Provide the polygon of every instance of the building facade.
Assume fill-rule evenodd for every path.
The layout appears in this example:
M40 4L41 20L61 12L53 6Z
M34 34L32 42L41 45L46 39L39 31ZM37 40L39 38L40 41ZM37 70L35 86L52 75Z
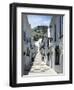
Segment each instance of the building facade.
M32 32L31 27L28 21L27 15L23 13L22 16L22 56L23 54L22 59L22 75L27 75L30 70L33 63L36 51L36 47L33 40L32 36Z
M53 16L50 23L50 28L49 26L50 30L50 39L51 37L50 42L49 49L50 55L50 59L48 63L50 67L54 69L57 73L63 73L63 16L59 15L61 16Z

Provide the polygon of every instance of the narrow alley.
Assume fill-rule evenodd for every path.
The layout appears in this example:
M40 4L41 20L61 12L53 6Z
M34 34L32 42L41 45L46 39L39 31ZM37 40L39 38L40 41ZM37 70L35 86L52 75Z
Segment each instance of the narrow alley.
M39 41L37 41L38 49L38 51L36 56L32 67L29 73L29 75L46 75L44 74L53 75L57 75L57 74L54 70L49 67L51 66L46 65L45 60L43 62L42 59L41 54L39 48Z

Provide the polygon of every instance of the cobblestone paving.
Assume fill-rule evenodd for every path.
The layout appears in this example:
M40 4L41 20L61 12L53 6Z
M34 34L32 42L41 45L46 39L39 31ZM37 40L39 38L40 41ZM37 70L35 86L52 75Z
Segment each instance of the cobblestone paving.
M30 76L32 74L36 75L35 74L37 75L38 74L44 74L53 75L57 75L57 73L52 69L48 66L46 65L44 61L42 61L40 52L38 51L37 55L36 56L35 60L31 69L30 74L29 72Z

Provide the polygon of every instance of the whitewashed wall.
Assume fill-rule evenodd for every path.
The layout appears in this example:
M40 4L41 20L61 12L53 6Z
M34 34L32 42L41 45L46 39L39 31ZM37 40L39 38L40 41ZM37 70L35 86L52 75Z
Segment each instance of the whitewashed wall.
M53 41L51 42L53 46L51 47L53 48L52 50L53 52L51 61L52 60L50 63L52 64L52 66L56 72L61 73L63 73L63 59L59 58L61 59L59 59L60 63L59 65L55 65L55 47L58 45L61 50L60 45L62 42L63 44L62 40L59 39L60 35L59 36L60 28L60 16L53 16L53 18L52 18L50 26L51 26L50 31L51 29L50 35L53 39ZM56 24L56 41L54 41L55 39L55 34L54 36L55 30L54 24L55 26ZM62 28L61 27L61 29L62 29ZM60 44L60 42L61 42L61 43ZM63 48L63 45L62 46ZM61 56L61 55L60 54L60 56Z

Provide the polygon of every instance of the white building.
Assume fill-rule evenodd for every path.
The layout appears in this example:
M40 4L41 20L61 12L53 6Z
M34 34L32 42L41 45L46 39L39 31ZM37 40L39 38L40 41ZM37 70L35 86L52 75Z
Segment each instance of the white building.
M31 27L28 21L27 15L23 13L22 16L22 48L23 46L22 51L22 75L28 74L29 71L31 67L32 62L32 58L34 55L32 54L36 52L33 51L35 51L35 47L32 37L32 32Z
M53 16L50 23L50 36L51 40L50 38L50 44L49 48L50 54L49 66L54 69L57 73L63 73L63 16L59 16L55 15L57 16Z

